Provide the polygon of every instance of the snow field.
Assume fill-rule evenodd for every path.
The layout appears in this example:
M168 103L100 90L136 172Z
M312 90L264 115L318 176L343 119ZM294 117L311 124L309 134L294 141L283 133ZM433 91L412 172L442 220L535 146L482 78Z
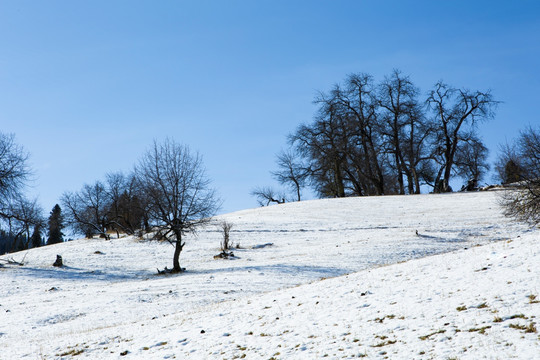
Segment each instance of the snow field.
M234 250L236 260L215 260L221 235L214 226L201 231L196 239L191 237L180 259L187 273L171 276L156 276L156 268L171 267L172 247L167 244L126 238L110 240L80 240L28 251L23 267L0 268L0 359L37 358L174 358L212 359L255 358L377 358L535 358L539 348L538 332L533 332L540 307L535 297L540 298L538 233L503 217L497 203L497 193L487 193L317 200L243 211L218 217L234 223L230 239L242 247ZM51 266L57 253L62 255L67 266L59 270ZM252 246L268 243L274 245L256 249ZM12 254L19 261L25 254Z

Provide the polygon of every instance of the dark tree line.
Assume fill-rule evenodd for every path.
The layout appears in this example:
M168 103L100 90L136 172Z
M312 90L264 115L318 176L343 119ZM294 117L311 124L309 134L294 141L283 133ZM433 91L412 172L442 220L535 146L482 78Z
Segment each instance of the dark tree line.
M393 194L419 194L423 186L428 186L435 192L451 192L450 182L453 177L462 177L470 187L475 187L489 169L487 162L487 149L483 144L477 132L477 124L494 116L493 111L497 104L489 91L484 92L455 88L441 81L423 99L420 91L409 78L395 69L391 74L376 84L370 74L353 74L327 92L320 92L313 102L317 105L317 113L311 122L300 126L295 132L289 135L289 150L278 155L277 164L279 170L273 173L275 179L294 193L293 199L300 200L301 189L308 185L322 197L336 197ZM267 195L272 191L254 192L261 204L271 199Z
M24 189L31 175L31 172L27 164L29 156L21 146L16 143L14 135L0 133L0 253L11 252L26 249L32 247L31 239L34 235L35 231L40 229L42 222L41 209L35 200L29 200L24 195Z
M31 176L31 172L27 164L29 156L21 146L16 143L14 135L0 133L0 254L18 251L41 246L45 243L51 243L50 236L46 241L43 237L46 231L51 235L51 219L47 225L43 211L36 199L29 199L24 196L24 190ZM63 225L60 221L60 232Z

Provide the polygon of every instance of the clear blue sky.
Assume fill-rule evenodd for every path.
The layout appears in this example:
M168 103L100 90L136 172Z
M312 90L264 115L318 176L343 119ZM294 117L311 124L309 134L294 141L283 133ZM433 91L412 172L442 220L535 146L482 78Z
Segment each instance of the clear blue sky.
M540 124L537 108L540 102L540 1L344 1L164 1L47 1L1 0L0 5L0 132L16 134L16 141L30 153L35 176L31 190L48 213L64 191L79 190L83 184L102 179L108 171L128 171L153 141L170 137L197 150L203 155L208 173L224 201L223 212L255 207L257 202L248 194L254 187L273 184L269 171L274 169L275 154L286 145L286 136L300 124L311 120L315 110L312 101L317 90L325 91L352 72L368 72L378 80L398 67L425 92L439 79L458 87L482 90L491 89L496 99L502 102L494 120L481 126L483 138L494 156L500 143L513 138L527 124Z

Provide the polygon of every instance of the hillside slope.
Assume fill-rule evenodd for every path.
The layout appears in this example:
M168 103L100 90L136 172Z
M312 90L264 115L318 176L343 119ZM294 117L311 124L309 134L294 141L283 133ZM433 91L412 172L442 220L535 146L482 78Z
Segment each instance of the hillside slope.
M181 259L188 272L174 276L155 276L156 268L170 264L172 254L171 245L128 238L105 240L80 240L28 251L25 266L0 268L0 359L33 358L54 358L62 355L94 358L115 357L128 350L125 356L135 358L232 358L246 354L247 358L280 358L347 357L395 353L401 357L436 358L443 356L496 355L502 350L511 355L520 350L525 356L538 346L538 334L515 330L509 325L531 326L540 309L533 298L540 290L538 275L538 233L503 217L497 203L497 193L459 194L317 200L243 211L218 217L233 223L232 240L241 245L235 260L215 260L221 235L214 226L201 231L196 238L190 238ZM385 267L377 267L453 250L457 252ZM61 269L50 267L57 253L63 256L68 266ZM461 353L454 351L456 346L473 347ZM318 279L350 274L322 282ZM253 249L256 245L269 243L274 245ZM508 334L517 335L502 345ZM486 247L474 246L499 241ZM523 317L508 319L523 312ZM493 322L497 315L502 321Z

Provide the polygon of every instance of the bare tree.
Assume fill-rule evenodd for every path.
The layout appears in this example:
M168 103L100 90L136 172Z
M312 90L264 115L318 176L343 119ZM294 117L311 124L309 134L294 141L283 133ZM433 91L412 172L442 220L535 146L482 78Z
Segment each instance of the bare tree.
M37 199L30 200L28 199L22 198L16 203L18 204L16 212L18 213L19 222L21 223L21 228L24 229L24 234L27 241L25 248L31 247L30 241L31 235L31 230L44 224L44 219L43 210L39 204L38 205Z
M271 173L279 183L288 186L293 189L296 195L296 200L301 202L301 191L305 184L308 173L306 169L305 165L301 164L298 154L293 148L287 151L283 151L277 155L277 163L279 170Z
M518 147L520 150L520 156L522 160L522 166L525 171L525 175L527 179L536 179L540 178L540 127L534 128L531 125L521 132L518 141Z
M85 184L79 192L67 192L62 195L61 201L65 210L65 218L68 224L78 231L84 233L87 237L91 237L96 233L107 239L111 238L107 231L111 224L109 214L110 204L110 200L105 187L102 182L96 181L93 185Z
M154 142L153 146L142 157L135 168L135 175L140 188L148 202L148 217L151 222L151 226L176 247L173 258L173 272L179 272L183 270L180 265L179 258L185 244L183 237L186 233L195 232L199 227L208 223L219 207L219 203L204 169L201 156L197 153L192 153L188 147L168 139L161 143Z
M514 189L510 189L502 194L502 203L504 207L505 215L513 217L520 221L527 222L536 225L540 224L540 179L531 179L523 182Z
M137 183L134 174L125 175L121 172L114 172L106 175L106 190L108 198L109 206L108 216L111 229L116 231L118 237L121 232L130 235L134 234L138 230L144 227L145 223L144 217L145 211L144 199L137 189Z
M471 136L459 146L456 156L455 162L456 168L456 174L465 180L466 184L463 188L463 190L471 191L477 189L478 184L489 170L490 166L488 162L488 156L489 152L480 139L474 136Z
M343 118L338 115L338 106L330 100L326 99L324 94L320 94L316 102L320 105L319 112L314 121L311 125L302 125L291 138L291 142L295 145L301 155L309 161L308 169L310 174L311 182L319 194L324 197L344 197L346 194L345 174L346 164L346 144L343 140L347 138L344 133Z
M11 236L12 242L10 251L18 251L27 249L31 247L31 230L41 226L44 222L43 212L42 208L38 205L37 200L29 200L22 197L18 197L12 200L7 206L7 212L10 215L5 218L8 225L8 232Z
M286 198L284 194L276 192L277 191L270 187L258 187L251 191L251 195L256 197L257 201L260 206L267 206L271 203L281 204L286 202Z
M400 194L405 194L405 189L404 174L409 179L408 183L409 193L419 192L419 185L416 192L414 188L413 173L415 169L410 169L405 162L404 149L406 133L410 133L410 142L415 142L417 124L421 119L416 110L419 106L416 98L419 92L408 77L402 75L399 70L394 70L390 77L385 77L384 81L379 85L379 103L383 111L382 118L385 124L384 133L389 151L392 155L398 181ZM416 147L410 147L411 151Z
M379 114L380 101L378 100L372 76L364 73L348 75L343 87L336 85L331 93L331 101L337 104L341 108L339 112L343 118L347 131L346 135L348 144L346 153L348 164L346 172L353 185L355 195L381 195L388 192L388 179L385 172L385 155L382 149L381 128Z
M519 137L513 146L509 147L512 149L510 161L515 161L514 166L519 169L514 173L520 180L514 184L515 188L504 193L502 202L504 206L506 215L534 224L540 224L540 128L529 127L521 132Z
M233 224L224 220L224 221L220 222L219 225L220 230L222 231L223 237L222 241L220 245L220 249L222 252L226 252L228 250L232 247L232 243L230 239L230 232L233 226Z
M27 164L28 159L28 155L23 148L15 143L14 135L0 133L0 216L9 216L7 209L9 202L13 199L21 198L22 191L31 174L30 170Z
M467 136L474 135L475 128L478 121L491 119L494 115L493 109L497 104L490 92L471 91L463 89L457 89L439 81L429 94L427 102L434 114L434 121L436 125L435 155L439 160L440 167L435 179L435 192L446 192L451 191L449 183L455 164L455 157L460 144Z

